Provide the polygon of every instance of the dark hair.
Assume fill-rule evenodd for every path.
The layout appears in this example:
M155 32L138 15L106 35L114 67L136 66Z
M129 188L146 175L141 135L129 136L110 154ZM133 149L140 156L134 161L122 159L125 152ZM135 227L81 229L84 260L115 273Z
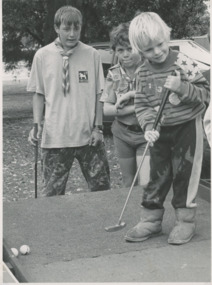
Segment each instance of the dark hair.
M129 22L125 23L122 23L116 27L112 29L111 34L110 32L110 37L111 47L114 51L116 47L118 45L120 45L125 46L130 44L128 35L129 31Z
M76 8L71 6L63 6L56 11L54 19L54 23L57 28L59 28L61 24L62 23L63 23L68 26L72 25L70 24L78 25L82 25L82 15L80 11Z

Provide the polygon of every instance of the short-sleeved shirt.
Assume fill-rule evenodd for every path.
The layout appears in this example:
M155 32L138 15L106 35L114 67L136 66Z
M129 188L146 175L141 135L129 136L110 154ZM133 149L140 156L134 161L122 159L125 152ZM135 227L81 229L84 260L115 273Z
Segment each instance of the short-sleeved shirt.
M115 104L118 98L123 94L128 92L129 91L136 90L136 71L133 79L129 78L129 77L119 63L109 69L105 84L104 90L100 100L102 102L110 103ZM118 117L116 119L121 122L128 125L138 125L138 122L135 113L127 115ZM127 105L133 105L134 103L134 99L130 99Z
M41 147L46 148L78 147L88 144L91 134L95 117L95 107L97 98L97 94L101 93L104 87L104 77L100 55L95 49L81 42L79 42L73 53L69 58L70 90L68 95L64 96L62 86L62 68L63 60L59 50L54 42L36 51L33 61L30 78L28 84L27 91L39 93L45 95L45 116Z

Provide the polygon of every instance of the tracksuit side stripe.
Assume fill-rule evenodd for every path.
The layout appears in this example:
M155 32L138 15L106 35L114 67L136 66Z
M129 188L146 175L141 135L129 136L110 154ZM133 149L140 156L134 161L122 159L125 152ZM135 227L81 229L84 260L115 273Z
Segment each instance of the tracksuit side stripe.
M196 144L192 169L192 170L188 187L186 205L188 208L192 208L197 206L194 200L196 198L198 190L200 177L201 173L203 154L203 134L202 121L201 116L197 116L195 124L196 130Z

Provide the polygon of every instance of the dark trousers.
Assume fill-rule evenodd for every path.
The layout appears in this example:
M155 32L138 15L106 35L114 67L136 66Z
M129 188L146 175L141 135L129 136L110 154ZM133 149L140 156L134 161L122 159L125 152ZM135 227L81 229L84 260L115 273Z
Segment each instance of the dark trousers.
M155 142L153 147L150 147L150 181L144 189L142 205L147 208L154 209L163 208L163 204L168 193L171 187L173 188L173 195L172 204L175 209L188 207L189 208L196 207L195 200L197 193L201 171L203 152L203 133L201 117L195 119L183 124L167 127L162 127L160 133L160 137L157 142Z

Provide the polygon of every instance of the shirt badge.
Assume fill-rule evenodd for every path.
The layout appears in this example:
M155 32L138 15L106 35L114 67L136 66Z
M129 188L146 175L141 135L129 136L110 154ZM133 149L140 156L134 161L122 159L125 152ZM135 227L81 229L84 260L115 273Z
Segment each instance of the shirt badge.
M177 94L175 93L171 93L169 96L169 101L172 105L176 105L175 106L180 104L181 102Z
M88 82L88 72L86 71L79 71L78 74L79 81L80 83L84 82Z
M118 74L114 74L113 76L113 80L116 81L121 79L121 76Z

